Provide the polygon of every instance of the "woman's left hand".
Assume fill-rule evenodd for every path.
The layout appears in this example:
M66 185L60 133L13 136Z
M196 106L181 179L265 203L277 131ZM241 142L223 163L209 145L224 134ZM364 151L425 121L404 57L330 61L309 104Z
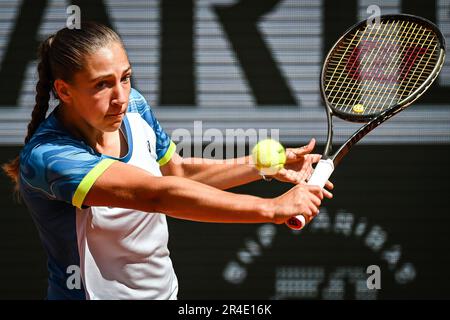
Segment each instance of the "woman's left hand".
M317 163L321 159L321 155L317 154L310 154L314 148L315 144L315 139L311 139L309 143L303 147L295 148L286 148L286 162L283 168L279 171L272 177L280 181L296 184L302 183L306 183L312 174L313 170L312 164ZM329 180L325 186L328 189L333 189L333 185Z

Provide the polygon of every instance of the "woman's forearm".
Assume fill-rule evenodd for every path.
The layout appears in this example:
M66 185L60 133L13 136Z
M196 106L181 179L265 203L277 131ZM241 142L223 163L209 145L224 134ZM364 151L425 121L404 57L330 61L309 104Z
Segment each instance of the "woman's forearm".
M183 177L171 176L156 177L146 171L134 166L125 164L118 161L113 164L97 179L84 200L84 204L90 206L106 206L128 208L148 212L161 212L171 216L191 220L209 222L271 222L275 214L275 202L271 199L265 199L253 196L236 194L218 189Z
M163 212L170 216L196 221L211 222L239 222L244 223L271 222L274 215L272 200L259 198L254 196L237 194L219 190L213 187L202 184L188 179L177 177L162 177L160 184L160 195L156 202L156 210Z
M183 167L184 177L212 186L219 189L223 190L248 183L258 180L261 178L254 166L251 165L250 156L226 160L217 160L207 159L189 158L183 159Z

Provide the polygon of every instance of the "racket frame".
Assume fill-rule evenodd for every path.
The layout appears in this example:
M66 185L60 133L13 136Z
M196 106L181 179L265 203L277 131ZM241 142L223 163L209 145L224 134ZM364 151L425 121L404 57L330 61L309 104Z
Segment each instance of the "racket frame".
M424 18L408 14L390 14L380 16L380 21L392 18L409 20L413 20L418 23L428 25L434 32L437 36L441 46L439 54L438 60L429 78L410 95L395 105L377 114L352 116L351 114L340 112L331 108L325 93L324 82L325 84L325 73L330 57L344 38L368 22L365 20L361 21L346 30L344 34L337 40L326 56L325 62L322 67L320 77L320 89L322 97L326 110L328 131L327 132L327 140L322 158L323 160L332 159L335 168L354 145L375 128L399 112L405 109L421 96L432 84L438 76L445 60L445 39L442 33L434 23ZM347 140L333 155L329 155L332 151L333 135L333 115L341 119L346 121L362 123L367 123L361 127L351 136Z

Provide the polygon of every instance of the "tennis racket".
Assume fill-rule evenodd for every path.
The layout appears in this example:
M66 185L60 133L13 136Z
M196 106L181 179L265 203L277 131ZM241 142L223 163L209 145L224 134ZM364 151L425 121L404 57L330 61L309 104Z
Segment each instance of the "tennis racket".
M307 184L323 187L333 171L354 145L366 135L382 123L407 107L422 95L430 86L437 77L443 65L445 56L445 40L437 26L425 19L413 15L400 14L380 16L379 23L373 24L363 21L353 26L337 41L328 54L324 63L321 74L321 92L325 105L328 125L327 142L321 158ZM333 115L347 121L367 123L355 132L336 152L332 154L333 124ZM290 228L298 230L306 226L305 216L299 215L289 219L286 223Z

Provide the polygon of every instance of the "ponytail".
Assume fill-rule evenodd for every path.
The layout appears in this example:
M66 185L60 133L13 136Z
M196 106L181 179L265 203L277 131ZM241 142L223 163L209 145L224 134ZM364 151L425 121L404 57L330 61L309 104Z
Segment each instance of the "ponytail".
M51 45L54 36L49 36L41 45L39 49L39 55L40 61L37 68L38 70L39 79L36 86L36 92L35 103L36 103L32 112L31 120L28 125L27 135L24 142L28 143L40 124L45 118L49 107L50 93L52 90L53 84L53 80L49 58L49 53Z
M25 144L29 142L34 133L45 118L49 107L50 93L52 91L53 81L52 73L49 56L52 42L54 36L52 35L45 40L40 46L38 52L39 59L38 70L39 79L36 86L36 90L35 105L31 116L31 120L28 125L27 129L27 134L24 140ZM20 165L19 160L19 155L16 158L2 166L2 168L15 185L14 190L17 193L19 189L19 169Z

